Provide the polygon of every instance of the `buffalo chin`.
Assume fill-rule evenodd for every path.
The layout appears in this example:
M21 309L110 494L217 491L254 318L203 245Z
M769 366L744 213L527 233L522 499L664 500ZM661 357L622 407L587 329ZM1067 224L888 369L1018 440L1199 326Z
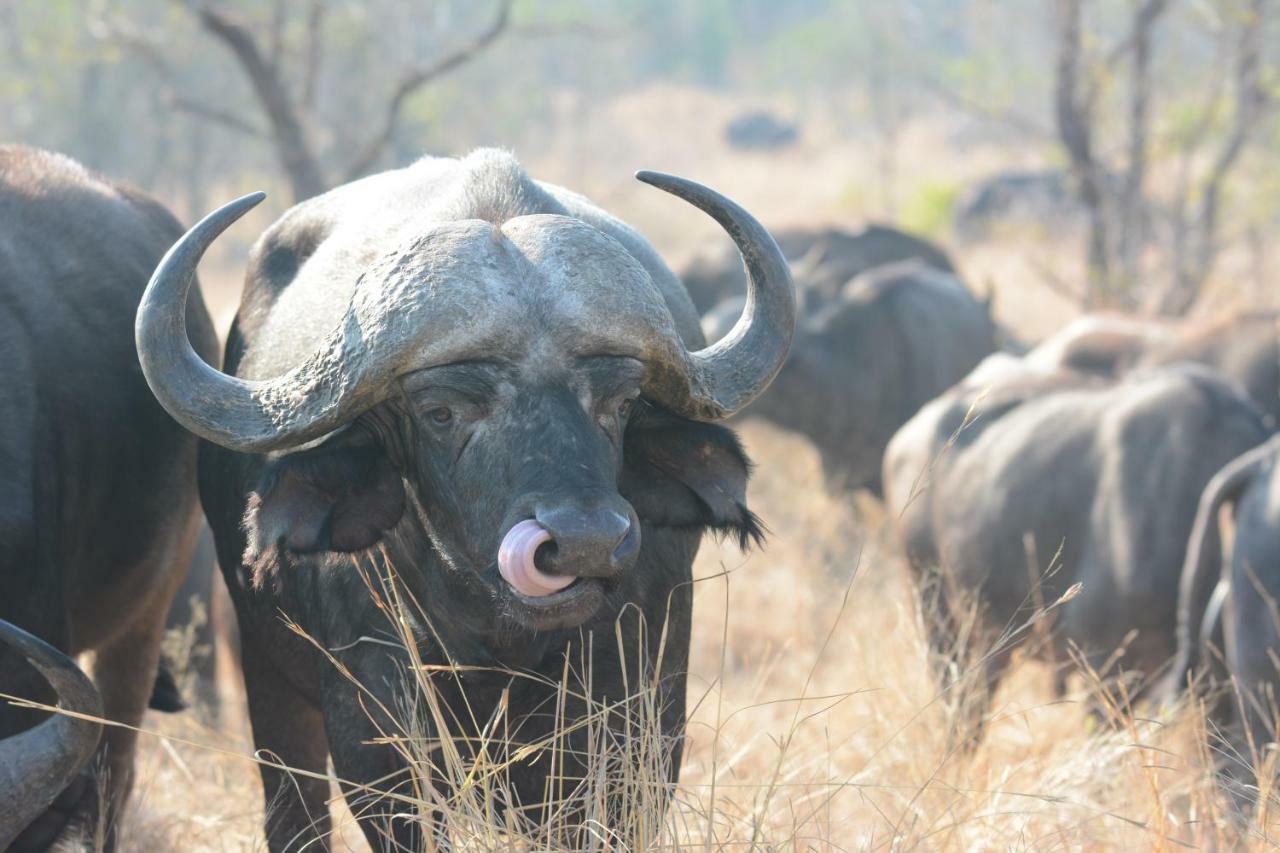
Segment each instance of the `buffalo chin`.
M529 629L537 631L546 631L580 626L597 613L604 604L606 596L606 581L598 578L579 577L572 585L550 595L537 597L526 596L518 592L503 581L501 583L503 607L508 618Z

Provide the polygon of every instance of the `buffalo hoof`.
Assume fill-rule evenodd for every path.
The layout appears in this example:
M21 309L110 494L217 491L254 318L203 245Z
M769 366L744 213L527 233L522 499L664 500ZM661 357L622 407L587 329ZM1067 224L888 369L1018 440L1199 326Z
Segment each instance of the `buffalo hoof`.
M167 713L177 713L187 710L188 706L184 699L172 673L164 661L160 661L148 706L152 710Z

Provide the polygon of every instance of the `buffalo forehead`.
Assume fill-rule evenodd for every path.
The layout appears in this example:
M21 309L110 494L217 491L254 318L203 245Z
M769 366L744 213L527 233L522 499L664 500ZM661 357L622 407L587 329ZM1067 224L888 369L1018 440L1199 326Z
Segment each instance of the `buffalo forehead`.
M674 327L661 292L642 265L614 238L576 219L560 215L540 214L517 217L502 224L503 235L536 272L532 279L533 289L529 292L536 302L571 320L588 318L608 323L610 318L620 316L645 320L665 331Z
M467 357L502 354L514 357L550 347L576 353L617 353L644 357L678 339L666 302L643 266L615 239L574 218L549 213L512 217L499 227L478 219L444 225L389 260L390 273L371 271L371 278L391 282L390 291L410 296L390 311L411 318L416 284L431 294L427 310L460 311L453 343L444 347Z
M415 232L402 236L391 249L371 256L362 271L340 271L358 276L335 343L344 360L353 358L378 360L396 352L394 373L455 361L500 358L518 360L553 349L573 354L614 353L644 358L680 356L671 349L679 339L661 294L643 267L615 240L578 220L556 215L530 215L510 219L500 227L479 219L424 224ZM253 373L272 374L263 364Z

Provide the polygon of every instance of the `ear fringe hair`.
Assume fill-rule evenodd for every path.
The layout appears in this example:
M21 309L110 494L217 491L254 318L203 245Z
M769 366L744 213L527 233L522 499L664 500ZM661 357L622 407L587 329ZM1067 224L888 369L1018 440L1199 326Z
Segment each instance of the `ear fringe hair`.
M770 532L761 518L741 503L736 504L740 515L739 519L706 525L704 527L713 531L720 540L734 536L740 549L746 551L763 547Z
M249 569L251 588L257 592L268 588L275 593L281 592L281 578L287 556L281 542L270 543L264 547L261 541L262 536L257 524L257 519L262 500L261 494L257 491L250 493L241 526L246 535L246 545L241 564Z

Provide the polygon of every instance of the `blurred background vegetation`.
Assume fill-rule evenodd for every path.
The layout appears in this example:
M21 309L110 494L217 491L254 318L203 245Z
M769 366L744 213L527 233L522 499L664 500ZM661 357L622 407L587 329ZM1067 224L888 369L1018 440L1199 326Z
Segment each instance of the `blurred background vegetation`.
M237 191L265 187L279 212L287 203L364 174L411 162L424 154L460 154L482 144L512 148L538 176L569 185L630 211L616 189L634 167L684 168L705 179L733 173L749 188L721 187L756 204L768 225L800 219L887 220L944 240L953 235L955 208L978 183L1008 169L1062 170L1080 209L1078 261L1032 248L1037 238L1063 243L1057 225L1027 221L1018 236L1035 278L1071 302L1180 314L1192 309L1207 280L1248 277L1266 265L1267 234L1280 219L1280 126L1273 108L1280 90L1280 25L1270 0L905 0L893 4L869 0L443 0L413 4L391 0L191 0L12 0L0 6L0 137L63 151L92 167L150 190L189 220ZM734 152L724 142L723 127L738 112L765 109L799 129L791 153ZM654 238L683 252L697 249L683 222Z

